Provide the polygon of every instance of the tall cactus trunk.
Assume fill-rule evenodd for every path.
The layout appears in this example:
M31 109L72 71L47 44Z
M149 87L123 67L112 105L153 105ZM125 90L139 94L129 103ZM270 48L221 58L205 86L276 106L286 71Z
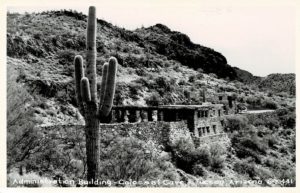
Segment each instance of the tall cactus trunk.
M117 67L117 60L112 56L107 63L103 66L102 80L100 98L98 101L97 92L96 58L96 31L97 27L96 16L96 8L92 6L89 9L87 31L86 64L86 69L83 68L83 60L81 56L76 56L74 61L75 69L75 78L77 101L80 113L84 115L85 121L86 148L87 164L87 179L89 183L88 187L94 187L99 185L95 182L100 178L100 128L100 120L105 120L111 111L115 90Z
M86 60L87 66L86 75L89 81L90 85L90 89L91 101L88 105L88 109L85 114L86 128L85 127L86 143L87 167L87 179L90 184L87 186L91 187L98 186L94 183L99 176L98 174L99 170L100 160L100 154L99 121L97 117L98 108L97 105L97 91L96 60L96 32L97 28L96 17L96 8L92 6L89 9L88 18L87 33L86 56Z
M96 109L91 111L86 112L85 117L86 124L85 129L86 141L86 145L87 165L87 179L90 184L87 185L90 187L96 187L95 181L99 178L100 156L100 145L99 120L96 113L97 111Z

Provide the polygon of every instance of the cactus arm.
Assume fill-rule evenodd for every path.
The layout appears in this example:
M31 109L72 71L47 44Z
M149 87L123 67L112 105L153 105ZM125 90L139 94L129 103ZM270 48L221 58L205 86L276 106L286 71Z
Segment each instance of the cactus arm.
M103 104L100 108L100 113L99 111L100 116L102 116L107 117L110 112L112 107L115 90L116 75L117 69L117 62L116 58L112 57L109 60L108 71L107 73L105 94Z
M100 100L99 107L101 107L103 105L105 93L107 77L108 65L107 61L105 64L104 62L102 73L102 80L101 85L100 96Z
M77 104L79 108L79 110L83 115L83 109L81 93L81 88L80 84L81 80L84 76L83 60L82 57L83 56L77 55L74 60L75 74L75 80L76 90Z
M84 77L81 80L80 86L81 88L81 95L83 102L85 102L86 103L91 101L91 95L89 82L88 78Z
M91 100L96 103L97 97L97 85L96 66L96 31L97 27L96 20L96 9L94 6L90 6L92 7L89 7L88 19L87 30L87 44L86 48L87 50L87 54L86 58L87 62L86 76L90 82Z

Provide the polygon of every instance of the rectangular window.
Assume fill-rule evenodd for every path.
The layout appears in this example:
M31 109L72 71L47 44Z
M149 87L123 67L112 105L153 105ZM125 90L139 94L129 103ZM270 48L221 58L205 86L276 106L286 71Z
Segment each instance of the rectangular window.
M213 125L213 131L216 135L217 132L216 129L216 125Z
M210 128L208 127L206 127L207 133L210 133Z
M201 126L199 129L198 127L198 131L200 138L202 135L202 131Z

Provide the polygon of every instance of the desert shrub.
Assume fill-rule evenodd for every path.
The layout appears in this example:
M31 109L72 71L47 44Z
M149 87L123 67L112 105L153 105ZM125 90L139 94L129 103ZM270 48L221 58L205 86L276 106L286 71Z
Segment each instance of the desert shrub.
M253 163L249 162L251 163L246 162L246 160L244 160L242 161L236 162L233 167L233 170L239 173L244 175L248 175L251 179L257 179L257 178L262 180L264 184L265 185L266 185L266 181L264 181L271 178L275 176L274 175L271 171L267 169L262 167L258 167Z
M115 93L114 102L115 105L122 105L123 103L123 102L128 95L127 88L128 90L128 87L126 83L118 82L116 85L116 89Z
M160 76L156 78L155 78L153 87L158 91L160 95L164 95L167 92L172 92L174 89L174 85L171 84L169 80L165 77L164 76Z
M229 131L241 131L247 128L248 124L248 120L245 116L237 115L229 115L231 116L227 116L226 119L225 124L228 129L229 127Z
M178 83L179 87L180 86L186 85L186 81L184 79L180 79Z
M195 154L193 153L195 150L194 144L189 140L185 138L182 137L174 142L175 143L171 144L171 151L177 167L181 168L182 169L187 172L192 173L191 167L194 165L196 161L194 156Z
M197 148L192 152L192 153L195 158L195 159L197 162L197 163L201 164L206 167L210 166L212 162L211 156L210 147L206 146L201 146Z
M224 163L226 151L223 147L217 144L213 144L209 146L207 145L203 145L197 148L195 148L193 143L189 140L185 138L180 138L172 144L171 148L172 153L176 166L189 173L198 175L202 176L206 174L203 167L210 168L214 172L221 173L224 167Z
M271 118L267 118L265 119L265 123L264 125L268 128L272 130L279 128L280 124L280 123L277 118L273 117L269 117Z
M219 144L212 144L210 147L211 165L210 163L212 171L220 173L224 167L225 158L224 156L226 153L226 151L224 147Z
M136 74L140 76L146 76L148 74L146 70L143 68L137 68L136 70Z
M254 178L255 176L255 167L253 163L246 163L243 161L238 161L240 162L236 162L233 167L233 170L241 174L248 175L249 175L250 178Z
M139 92L142 88L142 86L138 84L132 83L128 85L129 89L129 94L130 98L135 99L133 100L137 100L139 97Z
M293 113L290 113L281 117L280 116L281 121L281 125L285 128L295 128L296 124L296 117L295 113L291 112Z
M7 71L8 74L7 79L7 162L8 168L12 167L15 164L22 161L27 158L38 143L39 134L36 130L35 126L38 122L34 118L34 110L31 105L32 103L32 99L30 95L24 86L16 82L18 71L14 70L12 66L8 66Z
M38 40L40 40L43 35L41 32L37 32L33 34L33 37Z
M159 179L164 180L178 180L179 177L175 170L174 166L169 162L169 158L163 155L159 149L151 142L146 143L143 141L133 137L121 137L119 136L115 137L105 137L103 144L102 142L101 152L100 179L109 179L117 181L121 179L126 181L131 180L141 181L146 180L155 180Z
M254 159L256 163L261 163L261 154L266 154L266 148L262 141L257 138L258 137L252 136L244 136L237 134L238 135L234 135L231 142L232 142L232 146L234 149L236 153L237 157L242 158L247 158L249 157Z
M281 148L280 146L279 152L283 154L287 154L288 152L288 147L284 146L282 146Z
M74 56L75 58L75 53L73 51L69 50L62 50L64 51L60 51L58 54L59 63L63 65L64 65L68 66L73 64Z
M201 164L195 164L192 169L194 175L203 176L201 177L206 177L207 175L207 171L203 165Z
M152 93L150 96L145 99L147 105L150 106L157 106L161 104L162 102L161 96L157 93Z
M265 100L263 103L263 107L269 109L277 109L278 108L278 104L276 102L269 100Z
M196 78L194 75L191 75L190 77L189 75L188 82L192 83L195 82Z
M266 138L266 139L269 147L273 148L278 144L278 140L275 136L271 135Z

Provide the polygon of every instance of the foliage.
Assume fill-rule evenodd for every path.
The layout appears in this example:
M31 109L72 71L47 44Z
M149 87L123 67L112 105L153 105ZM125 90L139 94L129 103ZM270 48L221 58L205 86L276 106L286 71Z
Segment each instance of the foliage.
M239 115L230 115L226 117L225 125L229 130L229 131L233 132L234 131L242 131L246 129L248 124L248 120L245 116Z
M223 161L224 163L224 156L226 153L224 148L219 145L212 144L211 146L205 145L201 146L197 148L194 147L193 143L189 140L185 138L180 138L174 142L171 146L171 150L173 157L176 166L189 173L194 174L200 175L204 175L205 171L202 171L202 167L199 164L211 170L211 171L220 173L224 166Z
M121 179L127 181L131 180L142 181L149 180L147 181L160 179L161 180L178 180L179 176L175 171L174 167L169 160L168 156L164 156L161 150L160 150L151 142L145 143L145 142L133 137L121 137L111 138L107 136L102 144L101 153L101 162L100 171L101 179L109 179L117 181Z
M34 118L34 111L31 105L33 101L32 101L31 97L27 91L20 83L16 82L18 73L12 66L8 66L7 71L8 74L7 79L7 162L8 168L12 167L19 162L20 162L27 158L32 152L32 151L38 144L40 136L35 127L37 122Z
M147 105L150 106L156 106L161 105L162 101L161 96L157 93L152 93L150 96L145 99Z

